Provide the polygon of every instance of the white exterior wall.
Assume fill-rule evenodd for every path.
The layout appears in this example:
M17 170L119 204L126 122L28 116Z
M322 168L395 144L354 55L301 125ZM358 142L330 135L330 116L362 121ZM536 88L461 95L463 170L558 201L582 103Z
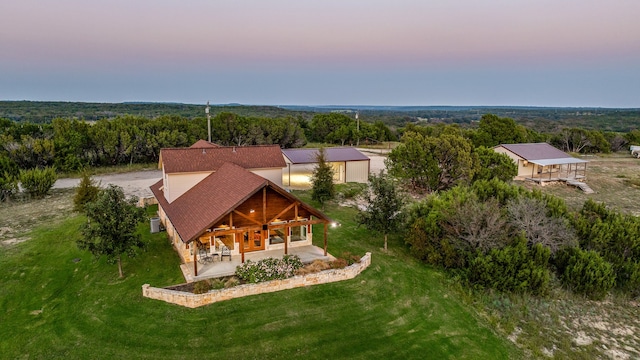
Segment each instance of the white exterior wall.
M164 182L164 188L163 190L166 200L170 203L179 197L198 183L212 173L210 172L199 172L197 173L174 173L166 175L167 181Z
M251 172L264 178L281 187L283 186L283 172L285 168L269 168L265 169L250 169Z
M525 164L524 159L508 150L503 147L497 147L493 150L499 153L505 154L511 158L516 164L518 168L517 176L514 178L517 180L521 180L532 175L532 170L535 165L536 164L528 163L526 167Z
M351 161L346 163L346 177L345 182L367 183L369 175L370 167L370 160L364 161Z

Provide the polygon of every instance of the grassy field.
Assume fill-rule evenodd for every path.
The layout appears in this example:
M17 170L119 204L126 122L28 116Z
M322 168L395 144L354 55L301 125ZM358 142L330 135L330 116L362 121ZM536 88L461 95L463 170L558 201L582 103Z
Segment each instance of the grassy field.
M47 219L25 234L17 226L12 236L26 241L0 247L0 357L29 359L180 358L282 359L287 358L321 359L332 358L367 359L371 358L496 359L521 358L522 354L510 341L494 332L486 321L463 303L458 292L441 273L424 266L410 257L399 239L392 239L389 253L381 251L382 239L354 225L352 209L330 205L325 208L328 215L342 222L341 227L329 231L329 251L337 256L345 251L360 254L371 250L373 258L372 266L353 280L231 300L196 309L184 308L141 297L141 285L163 286L184 282L178 267L179 259L163 234L149 234L147 223L140 227L149 248L136 259L124 259L125 279L118 279L116 267L77 249L75 243L83 218L72 214L62 205L56 217ZM66 204L71 193L59 192L40 202L45 204ZM2 209L4 216L20 213L22 204L10 204ZM31 205L45 209L49 207L38 202Z
M640 159L631 157L628 152L609 154L587 157L583 158L588 161L586 183L597 193L593 194L586 194L577 188L561 184L540 188L546 192L558 196L566 200L568 205L577 211L587 199L606 203L609 207L624 213L640 216ZM532 183L527 186L533 189Z
M584 359L603 358L640 359L640 322L638 301L613 295L600 302L589 301L558 288L545 298L471 290L461 285L457 280L417 262L408 255L401 239L392 237L388 254L381 250L382 239L353 224L353 210L333 205L326 206L326 213L343 224L329 232L329 251L335 255L348 251L359 254L373 252L373 265L354 280L232 300L197 309L188 309L141 297L141 285L163 286L184 282L178 268L179 260L163 234L148 234L148 223L140 227L150 247L137 258L124 260L125 280L118 279L116 267L77 249L75 242L82 219L70 212L72 191L59 189L43 200L0 205L0 358L178 358L209 357L242 358L458 358L466 359L530 358ZM624 154L589 158L588 182L597 194L587 195L574 188L562 185L543 187L543 191L562 197L576 210L588 197L627 213L640 214L640 161ZM296 193L308 200L307 193Z

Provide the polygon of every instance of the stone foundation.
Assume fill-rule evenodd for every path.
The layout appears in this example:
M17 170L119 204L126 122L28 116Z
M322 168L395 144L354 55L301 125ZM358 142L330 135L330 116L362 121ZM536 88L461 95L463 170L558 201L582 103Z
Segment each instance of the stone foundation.
M367 252L361 259L360 262L341 269L332 269L306 275L294 277L282 280L276 280L253 284L245 284L226 289L212 290L203 294L195 294L178 291L152 287L148 284L142 285L142 292L144 297L163 301L191 308L199 307L217 302L241 297L285 290L294 288L340 281L354 278L371 264L371 253Z

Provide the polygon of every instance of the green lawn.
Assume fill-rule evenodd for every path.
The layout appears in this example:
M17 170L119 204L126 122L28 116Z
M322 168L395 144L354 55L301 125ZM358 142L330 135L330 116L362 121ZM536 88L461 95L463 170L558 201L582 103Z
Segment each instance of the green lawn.
M124 258L125 280L117 279L117 266L94 260L90 254L78 250L75 244L82 218L74 216L53 228L38 228L28 235L31 240L8 247L0 247L0 358L88 358L181 358L282 359L295 358L314 359L341 358L358 359L385 358L482 359L519 358L523 355L507 340L497 335L457 299L456 291L447 289L444 275L413 260L398 239L391 239L389 253L381 251L382 239L353 224L354 210L327 205L326 214L342 223L341 227L329 230L329 251L337 256L347 250L360 255L369 250L373 253L372 266L353 280L231 300L196 309L189 309L141 297L141 285L163 286L184 282L178 267L179 261L164 234L148 234L148 223L140 227L150 248L134 260Z

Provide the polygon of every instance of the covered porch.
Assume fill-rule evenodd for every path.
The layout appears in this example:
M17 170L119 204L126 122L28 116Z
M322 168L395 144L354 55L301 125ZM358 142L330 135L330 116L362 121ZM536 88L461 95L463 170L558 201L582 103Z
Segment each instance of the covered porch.
M573 158L566 158L564 159L551 159L522 161L529 163L531 168L531 173L524 176L524 180L535 182L543 185L548 182L556 182L560 181L564 182L573 181L583 181L586 179L587 161Z
M182 271L185 278L186 282L192 282L210 278L215 278L234 275L237 266L243 265L242 255L233 255L225 258L213 257L212 260L202 263L197 263L197 275L194 274L194 263L184 263L180 265ZM325 254L325 250L313 245L289 248L288 255L297 255L303 263L310 263L316 260L321 260L330 261L335 259L330 253ZM245 262L249 260L254 262L266 258L280 258L284 256L283 250L270 250L266 251L260 251L244 253Z

